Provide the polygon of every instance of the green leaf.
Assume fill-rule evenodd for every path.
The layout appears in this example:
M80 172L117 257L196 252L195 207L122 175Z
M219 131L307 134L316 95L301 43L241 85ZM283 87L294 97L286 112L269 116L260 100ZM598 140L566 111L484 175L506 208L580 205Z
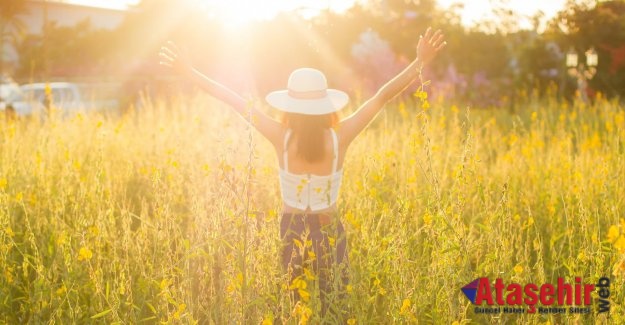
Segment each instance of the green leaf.
M153 305L148 302L146 302L146 304L155 315L157 313L156 310Z
M151 320L156 319L156 316L152 316L150 317L144 318L138 321L141 322L145 322Z
M91 319L96 319L102 317L106 315L112 311L112 309L107 309L109 310L106 310L95 315L91 316Z

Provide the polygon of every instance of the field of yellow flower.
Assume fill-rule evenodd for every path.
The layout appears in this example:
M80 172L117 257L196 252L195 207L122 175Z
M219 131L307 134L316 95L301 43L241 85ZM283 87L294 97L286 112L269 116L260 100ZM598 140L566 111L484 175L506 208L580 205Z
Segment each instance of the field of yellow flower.
M507 108L483 110L450 105L434 99L426 110L411 100L392 104L352 145L345 160L345 176L339 203L348 238L350 283L344 300L349 324L434 323L517 323L522 324L625 323L625 228L625 110L620 103L599 98L594 104L558 102L555 98L539 100L528 95L512 112ZM80 115L65 119L52 115L46 119L12 120L0 116L0 318L0 323L107 323L290 324L319 322L319 301L314 290L314 273L288 284L279 264L279 191L276 156L270 144L221 104L199 97L149 103L141 110L120 116ZM559 276L571 283L576 276L595 284L601 276L611 278L611 314L598 314L594 303L590 315L480 315L459 289L478 277L501 278L508 283L554 283ZM295 306L287 293L297 289L305 300Z

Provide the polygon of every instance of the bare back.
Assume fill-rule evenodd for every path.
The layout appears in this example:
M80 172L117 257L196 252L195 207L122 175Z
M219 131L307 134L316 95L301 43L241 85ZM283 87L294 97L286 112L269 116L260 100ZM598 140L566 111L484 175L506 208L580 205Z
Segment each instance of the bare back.
M305 160L304 158L297 156L297 141L292 141L295 139L293 135L289 142L287 151L288 153L288 172L296 174L305 174L326 175L330 174L332 170L333 150L333 145L332 136L329 130L325 130L324 133L324 156L322 160L312 163ZM339 136L339 151L337 169L342 169L345 151L340 144L340 136L337 132ZM278 158L280 168L284 169L283 154L283 150L282 146L277 146L276 151ZM282 132L284 138L287 130L285 128Z

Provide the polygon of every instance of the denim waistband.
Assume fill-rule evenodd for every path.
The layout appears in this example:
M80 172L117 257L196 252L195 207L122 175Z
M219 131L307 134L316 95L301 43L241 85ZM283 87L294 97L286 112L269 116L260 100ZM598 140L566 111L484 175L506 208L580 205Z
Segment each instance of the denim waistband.
M282 215L282 219L289 218L292 220L299 221L303 223L307 223L308 225L316 228L327 225L333 222L334 218L338 216L336 213L296 213L284 212Z

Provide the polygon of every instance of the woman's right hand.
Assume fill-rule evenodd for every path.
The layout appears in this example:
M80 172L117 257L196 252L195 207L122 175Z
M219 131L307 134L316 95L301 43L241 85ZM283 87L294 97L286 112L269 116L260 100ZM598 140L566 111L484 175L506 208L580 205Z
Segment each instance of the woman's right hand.
M438 53L442 49L446 46L445 37L441 30L437 30L436 32L432 33L432 29L428 28L425 33L425 35L420 36L417 46L417 59L421 61L423 65L424 64L428 64Z
M160 65L166 66L183 75L190 73L193 69L191 62L186 52L181 51L172 41L168 41L165 45L162 46L159 52Z

